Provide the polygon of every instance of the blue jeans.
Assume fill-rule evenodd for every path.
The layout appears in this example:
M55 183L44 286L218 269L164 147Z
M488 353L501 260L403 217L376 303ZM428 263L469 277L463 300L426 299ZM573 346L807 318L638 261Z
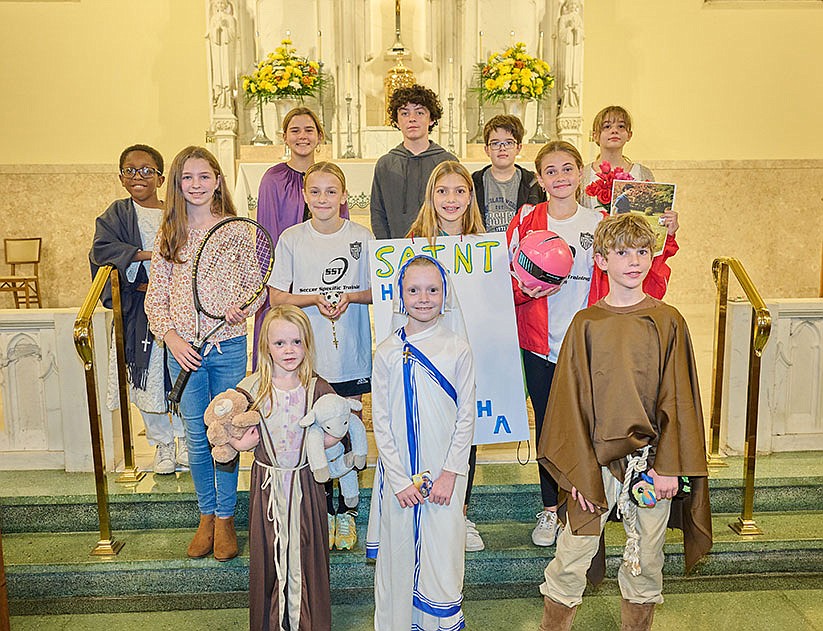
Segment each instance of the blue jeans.
M238 466L237 460L230 466L221 465L216 468L212 457L203 417L208 404L218 394L236 386L245 376L247 359L247 339L243 336L220 342L220 352L215 345L204 357L200 368L193 372L181 397L180 412L186 431L186 437L189 453L189 464L197 498L200 513L206 515L214 514L219 518L233 517L237 498ZM182 369L170 352L167 361L173 384Z

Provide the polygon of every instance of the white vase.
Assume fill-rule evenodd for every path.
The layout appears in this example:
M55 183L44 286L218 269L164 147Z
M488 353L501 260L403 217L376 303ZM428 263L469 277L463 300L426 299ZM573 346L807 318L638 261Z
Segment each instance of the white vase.
M501 100L505 114L510 115L517 116L525 126L525 113L527 104L526 100L511 98L505 98Z

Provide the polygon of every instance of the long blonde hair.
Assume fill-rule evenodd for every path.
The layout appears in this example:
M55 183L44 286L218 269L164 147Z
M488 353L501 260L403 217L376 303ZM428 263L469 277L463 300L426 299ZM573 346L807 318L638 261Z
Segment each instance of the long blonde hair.
M207 161L219 182L212 199L211 208L212 215L221 217L238 215L226 186L225 179L217 159L205 147L189 146L177 154L172 162L168 176L167 201L160 228L160 253L165 259L178 264L183 262L180 258L180 251L188 239L188 226L187 203L182 192L182 173L186 162L190 159L202 159Z
M308 318L302 309L293 305L283 304L272 307L266 315L262 323L258 344L258 364L257 371L260 376L257 395L253 404L253 409L261 409L265 402L271 402L273 398L273 364L269 350L268 334L271 324L278 319L292 324L297 327L304 348L305 356L298 369L298 376L304 388L308 388L311 379L314 372L315 354L315 348L312 329Z
M470 235L484 233L485 229L477 201L472 178L469 172L461 163L454 161L445 161L438 164L432 172L427 183L424 200L417 217L410 228L407 237L420 237L428 239L432 244L441 231L439 220L433 201L433 197L437 182L442 177L452 174L458 175L464 179L471 195L469 206L462 218L461 235Z

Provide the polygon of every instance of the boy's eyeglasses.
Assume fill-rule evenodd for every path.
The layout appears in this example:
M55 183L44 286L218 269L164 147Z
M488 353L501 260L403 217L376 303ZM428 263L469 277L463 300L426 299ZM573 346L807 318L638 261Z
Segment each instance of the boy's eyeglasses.
M145 166L138 169L131 167L127 167L120 170L120 172L125 178L133 179L138 174L146 180L156 174L161 175L163 174L157 169L147 166Z
M493 141L488 143L488 146L493 150L497 151L503 149L511 149L517 145L516 141L512 140L507 140L505 141Z

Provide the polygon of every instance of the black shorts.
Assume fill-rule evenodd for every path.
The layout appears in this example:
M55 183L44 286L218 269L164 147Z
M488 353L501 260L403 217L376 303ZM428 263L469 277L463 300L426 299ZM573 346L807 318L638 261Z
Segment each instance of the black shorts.
M371 379L368 377L358 379L330 384L337 395L344 397L351 397L371 392Z

